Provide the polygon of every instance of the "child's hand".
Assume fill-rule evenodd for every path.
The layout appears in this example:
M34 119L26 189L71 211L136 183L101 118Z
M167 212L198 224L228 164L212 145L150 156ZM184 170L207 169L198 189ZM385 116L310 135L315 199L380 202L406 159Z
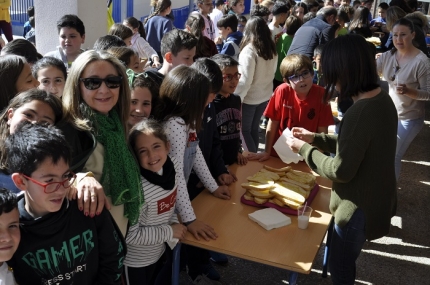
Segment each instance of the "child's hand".
M215 39L215 44L222 44L223 43L223 39L222 36L219 36L219 37Z
M248 160L259 160L257 161L262 162L268 160L270 157L270 153L264 152L260 152L262 153L249 153L247 157Z
M230 173L224 173L218 176L218 181L220 185L229 185L234 182L238 180L237 179L235 175Z
M101 185L95 178L90 176L86 176L77 183L77 198L78 206L81 211L83 210L85 215L93 217L95 214L99 215L105 206L109 210L111 207L109 202L106 198L104 191Z
M197 220L196 220L187 226L188 231L198 240L200 240L200 236L204 238L207 242L211 239L215 240L218 237L213 228L209 225L201 221Z
M239 152L237 156L237 163L240 165L246 165L248 161L248 158L244 156L243 155L243 154Z
M173 231L173 238L178 238L176 239L182 240L185 236L186 231L187 233L187 227L182 224L174 224L170 225Z
M212 193L215 197L222 199L229 200L231 197L230 192L227 186L221 185Z
M292 128L291 132L294 137L299 139L303 141L308 143L312 143L313 142L315 137L315 133L309 131L303 128L295 127L293 128Z

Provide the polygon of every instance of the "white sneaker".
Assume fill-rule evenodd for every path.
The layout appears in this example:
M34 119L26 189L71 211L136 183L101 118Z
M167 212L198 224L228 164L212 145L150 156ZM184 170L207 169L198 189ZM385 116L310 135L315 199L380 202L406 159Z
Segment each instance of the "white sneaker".
M194 281L193 280L193 284L204 285L222 285L222 283L221 282L209 279L206 275L198 275Z

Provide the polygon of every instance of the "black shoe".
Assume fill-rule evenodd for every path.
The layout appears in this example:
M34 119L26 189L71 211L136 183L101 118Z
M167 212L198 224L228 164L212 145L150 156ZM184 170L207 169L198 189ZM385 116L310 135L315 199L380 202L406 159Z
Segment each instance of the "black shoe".
M228 259L226 255L224 254L212 251L210 251L210 260L215 263L221 265L226 265L228 263Z

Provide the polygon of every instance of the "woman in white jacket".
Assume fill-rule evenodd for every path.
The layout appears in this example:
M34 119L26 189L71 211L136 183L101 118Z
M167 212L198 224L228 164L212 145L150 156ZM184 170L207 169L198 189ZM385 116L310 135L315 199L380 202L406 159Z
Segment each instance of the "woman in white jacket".
M259 141L258 133L259 129L260 119L272 94L273 88L273 80L277 65L277 55L274 41L271 36L271 33L265 21L259 17L251 17L246 26L244 32L244 36L241 45L241 51L239 55L239 72L242 74L235 92L241 97L242 103L242 132L248 151L257 153Z

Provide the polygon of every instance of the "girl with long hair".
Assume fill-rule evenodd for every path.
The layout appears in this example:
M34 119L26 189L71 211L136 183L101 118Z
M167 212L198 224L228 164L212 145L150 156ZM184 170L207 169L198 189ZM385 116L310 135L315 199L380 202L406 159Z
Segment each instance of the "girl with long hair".
M259 129L260 119L273 92L273 80L277 65L277 54L275 44L270 31L264 19L260 17L252 17L247 22L241 44L241 51L239 55L239 71L242 75L237 86L235 93L241 97L242 103L242 132L247 148L251 152L257 152L259 141L258 133ZM272 77L267 75L272 73Z
M154 11L150 16L145 19L144 23L144 27L147 35L146 39L150 45L157 53L160 61L162 62L163 55L161 53L161 40L166 33L173 29L173 24L171 18L167 17L171 12L171 0L159 0Z

